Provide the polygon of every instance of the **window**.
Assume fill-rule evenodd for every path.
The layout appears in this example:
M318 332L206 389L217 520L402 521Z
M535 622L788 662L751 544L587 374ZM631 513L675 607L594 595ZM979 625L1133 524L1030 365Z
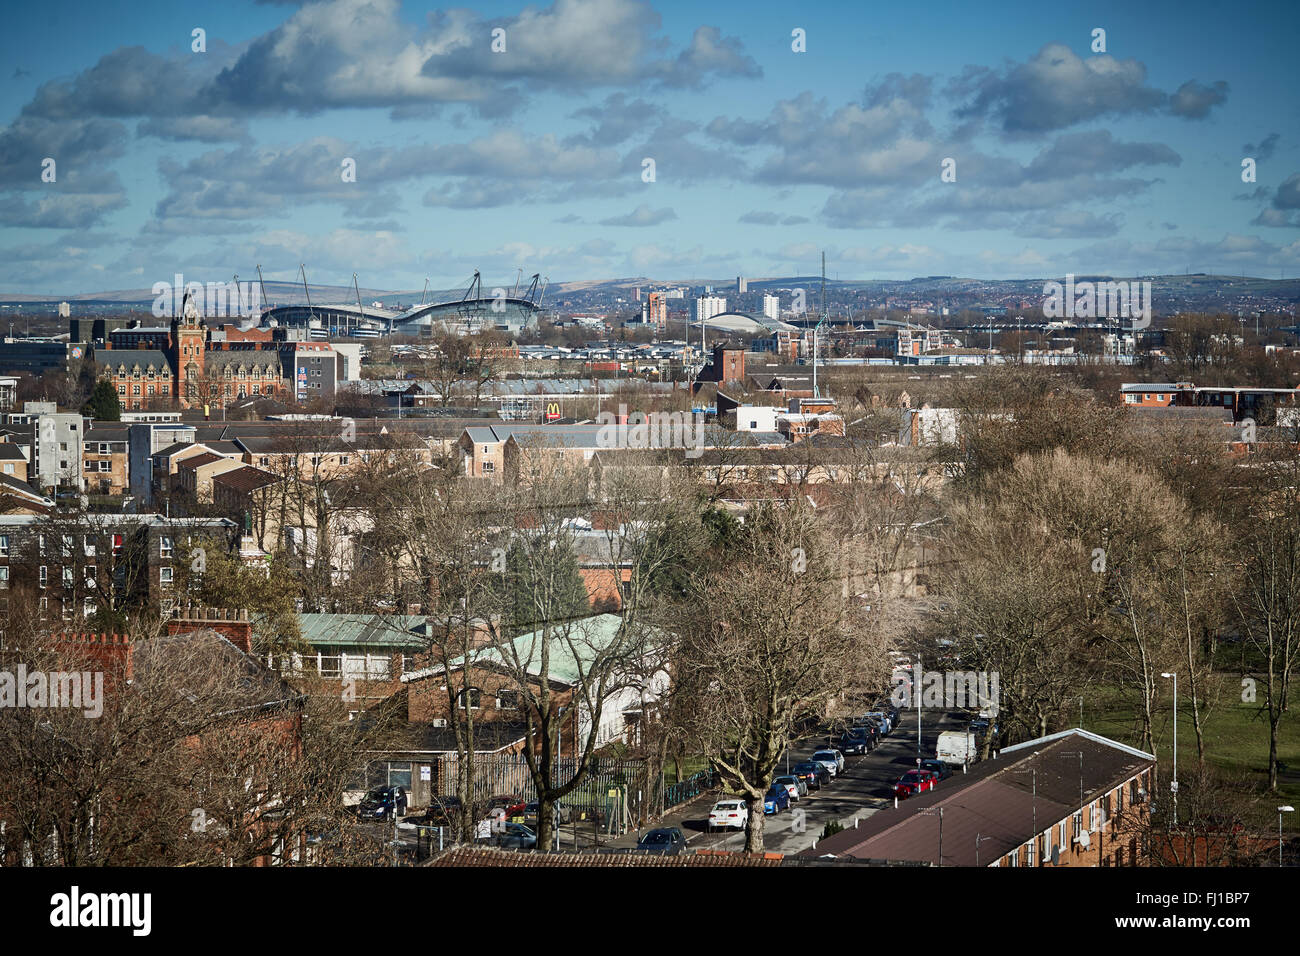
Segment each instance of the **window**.
M7 589L9 585L9 566L0 566L0 589Z
M62 547L61 551L63 557L71 557L73 549L73 535L62 535Z
M7 557L9 554L10 543L8 535L0 535L0 557Z
M173 569L169 567L160 568L160 585L165 588L170 586L173 581Z
M340 465L347 465L349 462L349 456L343 454L339 460Z
M518 697L518 691L513 689L499 689L497 693L496 705L497 709L510 710L518 709L519 704Z
M107 460L102 460L98 462L99 466L99 472L111 472L111 462Z
M457 704L459 709L479 709L481 692L479 688L468 688L460 693L457 698Z
M98 447L99 447L98 453L101 455L106 455L111 454L111 448L109 443L105 442L101 442Z
M493 473L495 470L495 466L493 462L488 461L483 463L482 468L483 473Z
M164 559L171 558L174 550L173 543L173 539L169 536L162 536L160 539L160 557Z
M62 570L63 585L68 588L73 587L74 579L74 568L65 565Z
M87 586L94 587L97 577L97 567L93 565L89 565L85 567L85 578Z

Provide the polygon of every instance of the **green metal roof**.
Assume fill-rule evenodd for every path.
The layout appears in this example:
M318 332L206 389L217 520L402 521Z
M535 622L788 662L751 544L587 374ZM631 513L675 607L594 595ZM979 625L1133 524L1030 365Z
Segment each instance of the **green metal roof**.
M622 619L617 614L602 614L558 625L551 636L549 654L549 676L551 680L571 684L579 683L580 674L589 660L615 640L618 634ZM524 635L512 642L519 661L531 675L539 675L542 631L538 630ZM504 664L506 659L499 648L485 648L473 657L470 665ZM403 681L429 675L441 668L427 668L402 676ZM461 666L462 659L458 658L449 663L449 669L454 670Z
M428 642L423 633L426 617L422 615L404 615L304 613L299 616L303 641L314 647L369 646L374 648L393 647L425 647Z

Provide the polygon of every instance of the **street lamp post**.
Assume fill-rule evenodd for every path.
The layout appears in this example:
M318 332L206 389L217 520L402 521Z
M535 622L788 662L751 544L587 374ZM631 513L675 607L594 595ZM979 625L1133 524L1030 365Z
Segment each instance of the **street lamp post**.
M1177 759L1177 672L1162 672L1161 677L1167 679L1172 678L1173 682L1173 778L1170 784L1172 795L1174 821L1175 827L1178 822L1178 806L1177 802L1178 788Z
M920 767L923 754L922 749L922 716L921 681L923 672L921 658L917 656L916 669L913 676L913 701L917 709L918 715L917 738L917 766Z
M1279 843L1278 849L1279 859L1279 867L1283 866L1283 844L1282 821L1282 814L1285 813L1295 812L1295 807L1288 805L1278 807L1278 821Z

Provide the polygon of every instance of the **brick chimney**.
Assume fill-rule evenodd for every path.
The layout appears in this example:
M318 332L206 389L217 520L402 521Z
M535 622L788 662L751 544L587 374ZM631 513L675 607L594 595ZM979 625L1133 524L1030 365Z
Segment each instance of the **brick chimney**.
M52 636L58 645L59 652L85 666L105 672L106 692L111 693L117 690L116 683L119 677L130 683L133 679L133 654L134 644L129 635L81 633L60 633Z
M210 629L220 634L247 654L252 654L252 627L246 609L190 607L174 609L167 626L169 635L186 633L197 630Z

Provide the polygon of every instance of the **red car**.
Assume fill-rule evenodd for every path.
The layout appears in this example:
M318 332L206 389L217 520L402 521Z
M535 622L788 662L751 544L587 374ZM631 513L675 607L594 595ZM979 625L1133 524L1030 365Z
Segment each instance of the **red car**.
M901 777L894 787L895 796L904 798L933 789L936 782L936 776L932 771L920 770L910 770Z

